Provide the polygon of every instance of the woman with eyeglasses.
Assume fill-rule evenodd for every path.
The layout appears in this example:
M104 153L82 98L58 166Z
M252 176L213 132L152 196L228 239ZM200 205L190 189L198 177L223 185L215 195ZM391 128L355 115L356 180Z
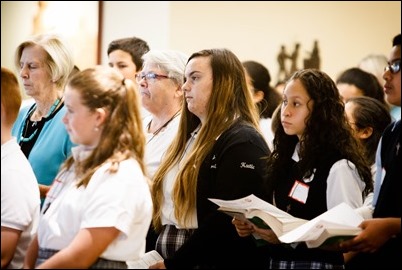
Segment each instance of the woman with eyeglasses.
M144 65L141 72L136 75L136 79L141 97L142 106L151 114L143 119L143 126L146 137L146 145L145 162L147 169L149 178L152 179L155 172L158 168L163 155L175 136L179 125L181 111L183 100L183 92L181 88L184 82L184 74L185 64L188 58L185 54L178 51L168 50L151 50L143 56Z
M150 114L143 119L143 129L146 137L146 141L144 161L147 169L147 176L152 179L161 162L163 156L177 132L179 124L183 99L183 92L181 88L184 81L184 68L188 57L182 52L170 50L151 50L143 56L143 63L142 72L136 74L136 79L141 97L142 107L146 109ZM155 249L155 245L157 236L151 226L147 236L147 251Z

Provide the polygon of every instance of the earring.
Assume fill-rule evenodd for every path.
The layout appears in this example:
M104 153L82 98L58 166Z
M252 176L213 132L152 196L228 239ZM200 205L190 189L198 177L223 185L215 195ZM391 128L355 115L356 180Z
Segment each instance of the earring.
M97 133L99 131L99 127L97 126L96 125L94 129Z

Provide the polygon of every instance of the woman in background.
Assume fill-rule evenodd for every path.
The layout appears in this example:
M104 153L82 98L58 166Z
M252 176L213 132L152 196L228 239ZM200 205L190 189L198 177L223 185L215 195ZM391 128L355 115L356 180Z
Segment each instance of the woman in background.
M258 107L260 115L260 128L268 145L271 151L273 148L273 141L274 135L271 128L272 116L275 110L281 102L281 95L274 89L270 85L271 77L269 72L267 68L261 64L257 62L253 61L246 61L242 63L245 68L246 72L246 77L250 86L253 96L254 100Z

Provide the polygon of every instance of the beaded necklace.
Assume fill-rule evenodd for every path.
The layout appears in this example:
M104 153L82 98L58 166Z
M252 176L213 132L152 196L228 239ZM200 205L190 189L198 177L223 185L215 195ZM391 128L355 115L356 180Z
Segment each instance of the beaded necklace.
M21 142L28 142L32 140L38 132L39 128L39 125L36 123L39 121L35 121L32 123L32 127L35 127L36 125L36 128L29 137L26 137L30 120L30 118L32 115L36 107L36 104L34 104L30 110L28 112L26 118L24 122L25 124L22 130L20 141ZM54 112L61 101L61 98L59 98L54 102L45 118L46 119L47 118Z

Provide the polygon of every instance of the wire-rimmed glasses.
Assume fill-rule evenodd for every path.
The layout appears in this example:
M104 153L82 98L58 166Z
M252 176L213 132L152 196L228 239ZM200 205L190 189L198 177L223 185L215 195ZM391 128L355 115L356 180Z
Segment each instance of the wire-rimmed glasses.
M163 75L158 74L150 72L150 73L145 74L141 73L135 75L136 81L138 83L139 83L144 79L148 82L154 82L156 79L161 78L170 78L169 76Z

